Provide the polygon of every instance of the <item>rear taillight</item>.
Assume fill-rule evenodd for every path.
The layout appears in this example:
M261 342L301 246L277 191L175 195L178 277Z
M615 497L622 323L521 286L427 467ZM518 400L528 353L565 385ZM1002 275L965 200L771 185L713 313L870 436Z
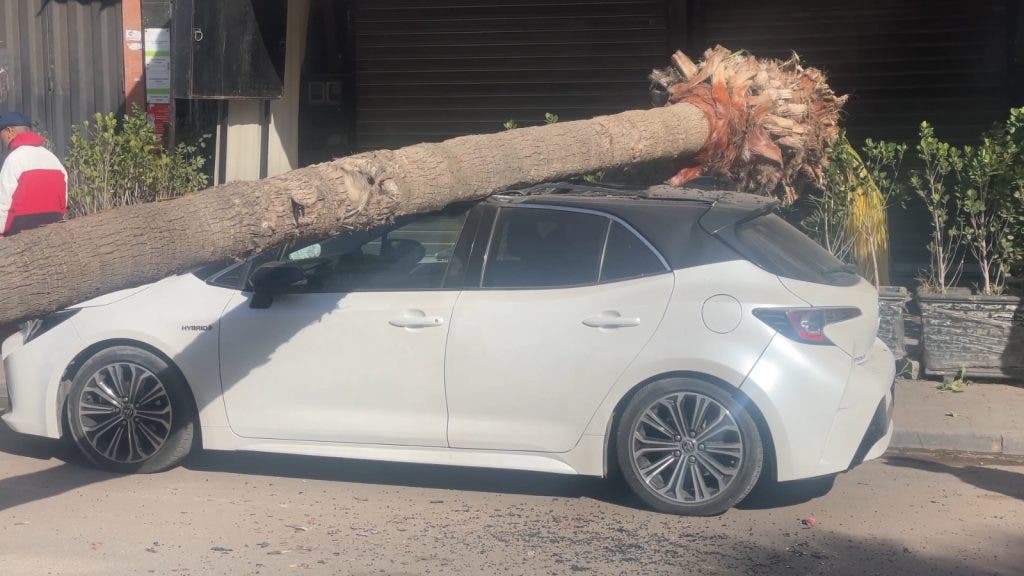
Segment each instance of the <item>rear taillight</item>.
M753 311L755 316L783 335L795 341L809 344L828 345L833 343L824 335L825 326L854 318L861 316L861 312L858 308L848 307L818 307L816 308L760 308Z

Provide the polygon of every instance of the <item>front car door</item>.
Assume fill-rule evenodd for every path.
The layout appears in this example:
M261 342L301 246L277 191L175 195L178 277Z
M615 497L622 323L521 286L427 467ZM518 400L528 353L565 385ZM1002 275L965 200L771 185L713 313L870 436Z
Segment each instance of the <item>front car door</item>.
M626 223L596 212L552 207L510 205L499 207L492 226L480 225L492 231L486 249L469 268L483 269L475 278L468 278L454 312L445 366L449 418L448 437L452 448L465 448L565 452L576 446L594 412L618 378L651 337L664 314L673 288L673 276L664 260Z
M306 287L276 298L268 309L250 308L251 292L240 292L227 307L221 326L221 375L225 403L232 431L243 437L293 440L431 446L446 446L446 413L443 366L448 326L459 289L446 288L446 280L460 259L457 240L467 221L467 208L457 208L405 221L378 230L352 232L293 250L284 257L306 270Z

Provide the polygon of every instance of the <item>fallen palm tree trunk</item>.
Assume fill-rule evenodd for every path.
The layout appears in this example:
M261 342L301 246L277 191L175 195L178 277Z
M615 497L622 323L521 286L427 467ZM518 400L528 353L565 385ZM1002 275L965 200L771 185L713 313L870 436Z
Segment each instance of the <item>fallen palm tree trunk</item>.
M699 66L677 52L672 68L652 74L653 81L670 96L665 107L490 134L461 137L442 142L364 153L309 167L260 181L230 183L165 202L120 208L0 239L0 326L43 314L114 290L148 282L210 262L247 255L284 242L376 226L399 216L436 210L454 202L479 199L511 187L555 180L648 161L673 158L689 163L674 182L680 183L701 173L716 173L755 183L758 190L791 198L793 177L819 175L825 154L813 154L835 126L842 99L833 95L816 70L801 68L798 62L757 61L751 56L719 48L709 51Z

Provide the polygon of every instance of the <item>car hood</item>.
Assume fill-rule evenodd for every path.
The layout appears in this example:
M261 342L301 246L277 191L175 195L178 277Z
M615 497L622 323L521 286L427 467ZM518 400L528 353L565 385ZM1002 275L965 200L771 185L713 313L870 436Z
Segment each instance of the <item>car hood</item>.
M118 302L151 288L154 284L149 284L121 290L102 295L84 302L67 307L70 309L80 309L104 306Z
M187 273L165 278L156 282L109 293L69 307L69 309L76 309L91 308L105 306L122 301L159 285L164 285L185 282L195 278L192 274Z
M172 289L177 285L182 286L189 283L197 281L197 277L190 273L184 273L167 277L156 282L108 293L78 304L67 307L70 309L79 309L99 307L110 305L127 299L157 286L168 286Z

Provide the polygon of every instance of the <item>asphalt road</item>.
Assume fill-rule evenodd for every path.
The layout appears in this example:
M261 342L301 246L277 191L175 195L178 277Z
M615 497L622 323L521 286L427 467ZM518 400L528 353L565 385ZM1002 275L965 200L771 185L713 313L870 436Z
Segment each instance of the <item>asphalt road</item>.
M54 574L354 574L824 574L929 574L1022 574L1024 565L1024 464L931 457L891 457L867 464L829 483L798 483L759 497L720 517L703 519L672 517L645 510L616 482L539 474L251 454L202 453L182 468L152 476L115 476L63 462L63 448L56 443L20 437L0 427L0 572L6 576ZM805 528L800 519L813 515L817 525Z

